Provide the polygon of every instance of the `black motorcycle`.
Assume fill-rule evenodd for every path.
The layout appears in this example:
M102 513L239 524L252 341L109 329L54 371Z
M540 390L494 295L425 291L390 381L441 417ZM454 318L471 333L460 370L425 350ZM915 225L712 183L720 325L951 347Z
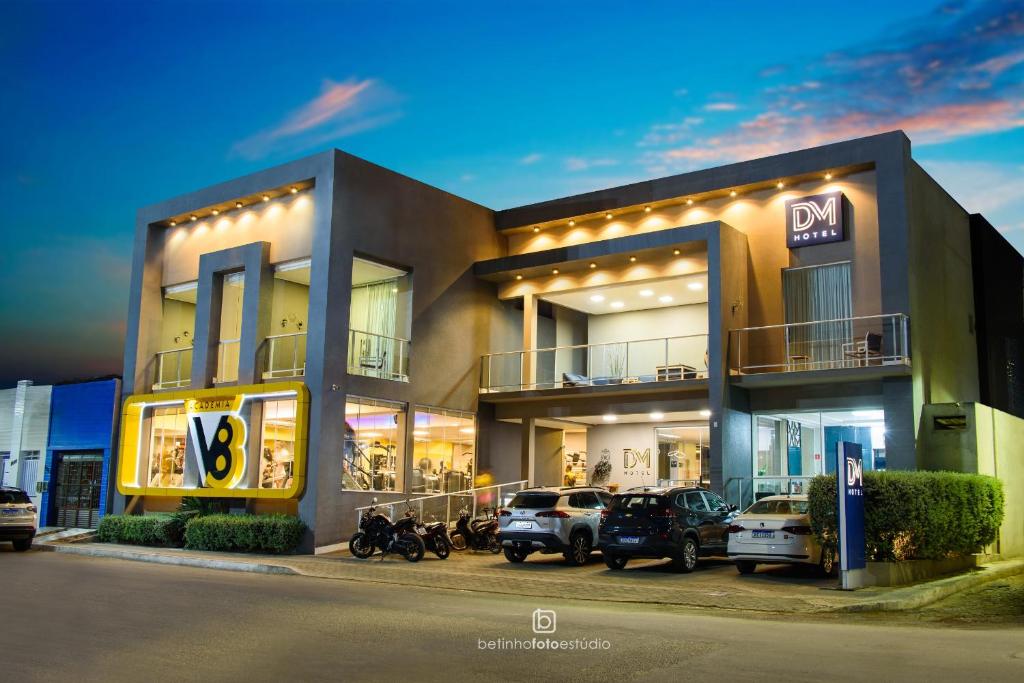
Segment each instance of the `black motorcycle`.
M424 543L427 549L433 552L441 559L448 559L452 548L452 542L449 537L446 523L438 521L427 523L417 523L416 531L420 536Z
M453 547L457 550L463 550L467 548L475 550L488 550L496 555L502 551L498 538L499 523L497 519L496 512L493 508L485 508L481 511L485 514L483 519L471 519L469 509L464 507L460 511L455 530L451 534L450 539Z
M407 515L393 523L387 515L376 511L376 498L373 503L362 515L359 525L360 531L353 535L349 542L349 550L355 558L367 559L377 550L381 550L381 558L390 553L397 552L411 562L418 562L425 554L425 543L415 529L416 517Z

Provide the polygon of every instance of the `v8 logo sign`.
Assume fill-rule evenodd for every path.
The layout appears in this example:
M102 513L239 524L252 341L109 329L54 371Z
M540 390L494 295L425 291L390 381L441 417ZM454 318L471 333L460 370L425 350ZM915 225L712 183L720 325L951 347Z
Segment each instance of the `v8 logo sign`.
M226 489L234 488L244 477L246 462L246 427L238 412L241 406L242 396L222 398L196 399L186 401L186 410L192 443L201 474L201 485L207 487Z

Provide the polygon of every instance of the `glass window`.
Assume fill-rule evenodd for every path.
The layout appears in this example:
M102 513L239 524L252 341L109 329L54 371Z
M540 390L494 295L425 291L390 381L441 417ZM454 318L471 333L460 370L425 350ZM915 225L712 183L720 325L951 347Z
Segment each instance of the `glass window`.
M186 434L187 420L184 406L158 407L153 409L151 421L151 432L149 456L149 472L148 487L177 488L183 486L186 445Z
M803 500L771 500L770 499L756 502L746 510L744 514L806 514L808 509L808 502Z
M545 509L554 507L558 501L559 495L555 493L535 492L537 493L518 492L507 507L514 509Z
M244 293L244 273L234 273L223 277L217 369L216 382L220 383L237 381Z
M612 509L619 511L641 511L655 509L662 509L667 506L667 502L665 498L661 496L657 496L639 494L635 495L622 495L614 497L612 503Z
M398 491L402 489L402 476L400 470L403 436L406 410L403 404L349 396L345 410L345 440L343 450L342 488L351 490Z
M290 487L293 482L294 468L296 400L267 400L263 403L260 472L260 488L278 489Z
M275 267L271 306L271 328L260 354L263 378L300 377L305 374L306 344L310 276L310 259L279 264Z
M708 510L707 506L703 497L699 491L692 491L684 494L684 502L687 509L698 512L707 512Z
M18 490L5 490L0 492L0 504L30 504L31 500L27 494Z
M606 508L610 507L613 497L610 493L601 491L596 494L602 506L602 507Z
M679 426L677 427L659 427L655 429L659 460L658 470L667 485L690 485L709 482L710 468L710 429L706 426Z
M411 327L412 278L410 272L363 258L353 258L350 308L348 373L399 381L408 381L408 356Z
M415 447L410 461L411 475L411 493L439 493L460 491L472 488L475 464L475 417L470 413L423 407L416 407L413 435Z
M581 492L576 494L577 500L577 504L573 506L583 509L600 509L604 506L599 500L596 494L592 492Z
M719 496L709 491L704 491L703 494L708 505L712 511L727 511L729 508L728 504Z

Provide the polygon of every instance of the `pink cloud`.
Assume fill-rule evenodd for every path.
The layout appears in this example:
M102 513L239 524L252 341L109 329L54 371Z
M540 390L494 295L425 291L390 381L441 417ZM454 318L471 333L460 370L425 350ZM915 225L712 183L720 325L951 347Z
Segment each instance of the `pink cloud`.
M703 108L704 110L710 112L719 112L734 111L738 109L738 107L735 103L729 102L715 102L707 104Z
M327 79L323 82L320 94L286 116L280 123L237 142L232 148L233 152L247 158L258 158L285 147L295 150L306 148L348 136L387 124L398 117L399 113L391 107L396 99L384 86L372 79L337 82Z

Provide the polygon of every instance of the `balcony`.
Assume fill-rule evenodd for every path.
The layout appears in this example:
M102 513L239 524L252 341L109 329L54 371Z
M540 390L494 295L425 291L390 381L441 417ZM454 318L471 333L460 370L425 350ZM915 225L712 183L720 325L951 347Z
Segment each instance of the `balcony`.
M905 314L888 314L738 329L730 331L730 372L734 381L742 384L747 376L778 376L788 373L816 373L824 381L834 381L836 374L874 376L907 374L910 368L909 319ZM801 375L801 382L810 379L810 375Z
M480 393L494 393L596 386L649 384L661 382L705 379L707 375L708 334L693 335L585 345L577 345L489 354L482 357L481 366Z
M152 386L153 391L190 387L193 349L189 348L170 350L158 352L154 358L154 380Z
M410 341L405 339L397 338L356 330L350 330L348 360L348 374L358 375L394 381L409 382L408 372Z
M306 341L307 337L305 332L267 336L261 348L262 379L266 380L282 378L292 378L303 377L305 373L306 357Z
M217 368L216 375L213 379L214 384L237 382L238 378L238 373L240 350L240 339L220 340L217 350Z

